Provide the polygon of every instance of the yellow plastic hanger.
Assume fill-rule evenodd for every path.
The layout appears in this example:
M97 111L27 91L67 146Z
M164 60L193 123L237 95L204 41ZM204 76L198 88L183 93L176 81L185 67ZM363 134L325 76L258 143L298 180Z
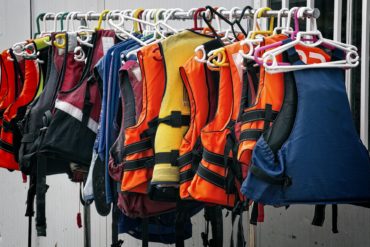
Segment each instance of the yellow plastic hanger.
M137 10L136 8L132 14L132 18L133 17L137 19L139 19L139 15L145 10L142 8L138 8ZM135 34L136 33L140 33L139 23L138 22L134 22L133 26Z
M209 66L212 65L214 65L210 67L221 67L229 66L229 64L230 63L226 62L227 57L225 48L223 47L222 47L215 50L213 50L207 55L209 56L208 59L207 63Z
M107 10L103 10L100 15L99 17L97 26L95 28L96 31L101 30L102 20L103 22L103 17L104 17L111 11L109 10L105 9Z
M254 31L251 35L251 39L255 39L255 36L259 34L264 36L268 36L273 34L274 26L274 18L272 15L270 18L269 24L269 28L268 30L264 30ZM264 12L272 10L268 7L265 7L263 8L258 9L257 18L261 18Z

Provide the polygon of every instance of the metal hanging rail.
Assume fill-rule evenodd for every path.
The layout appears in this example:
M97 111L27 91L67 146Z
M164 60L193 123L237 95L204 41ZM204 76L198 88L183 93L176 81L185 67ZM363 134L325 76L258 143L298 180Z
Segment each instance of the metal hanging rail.
M194 13L196 10L190 12L184 11L176 11L171 15L170 20L192 20L194 17ZM73 20L99 20L101 13L96 13L88 14L81 13L73 15ZM313 10L309 10L304 12L304 17L309 18L319 18L320 14L319 9L315 8ZM262 14L263 17L277 17L279 10L270 10L272 11L267 11ZM242 18L252 18L256 10L247 11ZM106 20L106 18L114 19L118 19L118 15L113 13L112 15L108 14L108 15L103 16L103 20ZM233 12L233 18L239 18L243 10L237 10ZM55 13L49 13L44 20L55 20ZM230 15L230 11L221 11L221 14L227 19ZM59 15L56 20L66 19L66 15ZM288 11L286 11L281 14L281 17L288 17ZM199 14L198 19L203 18Z

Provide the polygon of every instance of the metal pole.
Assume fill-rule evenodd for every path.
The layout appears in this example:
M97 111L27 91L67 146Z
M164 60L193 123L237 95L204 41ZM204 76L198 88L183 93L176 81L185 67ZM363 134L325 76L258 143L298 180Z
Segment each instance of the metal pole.
M341 41L342 21L342 0L335 0L334 5L334 22L333 39L336 41L342 42Z
M194 13L189 14L188 12L184 11L180 11L173 13L173 15L168 19L173 20L192 20L194 15ZM84 14L78 14L74 16L74 20L81 20L87 18L87 20L98 20L100 16L100 13L95 13L87 16ZM316 8L311 11L306 11L304 14L305 17L309 17L318 18L320 15L320 11ZM275 10L270 10L272 11L267 11L261 16L266 17L273 17L271 16L277 17L279 11ZM254 16L255 10L251 10L246 12L243 17L245 18ZM238 10L234 12L234 16L235 18L239 18L241 14L241 10ZM109 16L110 20L111 19L117 20L119 18L117 14L113 14ZM229 17L230 11L221 11L221 14L225 16L227 18ZM54 20L55 15L51 14L46 17L46 20ZM288 15L288 11L286 11L280 16L285 17L289 16ZM58 15L57 20L60 20L61 18L65 19L67 17L65 16L62 17ZM108 17L103 16L102 20L104 20ZM199 19L203 18L200 16L198 16L198 20Z
M346 24L346 43L348 44L352 44L352 17L353 5L353 1L351 0L347 0L347 5ZM352 75L351 72L352 70L348 69L350 70L346 70L345 75L345 81L347 94L350 105L352 104L351 82Z
M370 5L368 0L362 0L362 29L361 52L361 88L360 111L360 136L365 146L368 147L368 139L369 117L369 54L370 32L370 16L369 18L370 10Z

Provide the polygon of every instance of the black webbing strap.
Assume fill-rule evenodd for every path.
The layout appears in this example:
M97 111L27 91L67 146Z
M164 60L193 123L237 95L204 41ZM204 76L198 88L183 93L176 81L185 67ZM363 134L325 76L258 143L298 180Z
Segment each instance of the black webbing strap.
M263 131L259 129L249 129L242 131L240 135L240 141L253 140L258 140L261 135L262 135Z
M206 206L204 209L205 227L205 231L201 233L202 242L204 247L222 247L223 245L223 223L222 208L219 206ZM211 225L212 231L212 239L209 239L209 231Z
M175 229L176 243L175 247L185 247L185 221L187 216L186 209L186 208L180 200L177 204L176 211Z
M7 143L4 141L0 139L0 149L6 150L5 151L10 153L14 153L14 151L15 151L13 146L12 145Z
M36 226L37 236L46 236L46 228L45 205L46 201L45 199L45 195L49 187L46 183L47 160L46 156L42 155L37 155L36 179ZM43 122L43 127L39 130L40 136L40 143L42 143L44 136L51 121L52 117L52 113L49 110L44 113L42 120ZM41 147L39 145L38 149Z
M333 233L337 233L339 232L338 229L338 206L337 204L333 204L332 207L332 231Z
M276 118L276 116L273 116L272 105L270 104L266 104L265 107L265 115L264 124L264 128L263 128L265 132L269 127L271 122L273 122Z
M47 160L45 156L43 155L38 155L37 158L37 170L36 197L36 209L37 207L36 216L36 224L37 236L46 236L46 227L45 206L45 195L49 186L46 183L46 178Z
M192 163L193 159L193 153L191 152L187 152L189 153L186 153L182 155L177 158L177 163L180 169L185 166Z
M157 153L155 155L155 164L164 163L171 163L171 165L176 166L177 166L177 159L179 155L179 151L177 150L173 150L169 152L165 152Z
M90 115L93 105L90 101L90 87L95 79L94 75L91 75L87 81L87 85L84 100L84 104L82 112L83 113L82 120L82 124L83 126L87 126L90 116Z
M124 147L123 154L126 156L132 154L141 152L149 149L153 147L152 142L150 138L131 144L127 145Z
M203 159L209 163L222 167L225 167L225 165L224 155L222 155L211 152L204 148L203 151ZM227 159L227 163L226 165L229 165L234 161L230 158Z
M13 128L12 124L9 122L5 120L3 120L2 125L2 129L6 132L10 132Z
M326 205L315 205L314 217L312 221L312 225L319 226L323 226L325 219L325 213ZM332 207L332 232L334 233L338 233L338 206L337 204L333 204Z
M31 143L35 141L35 139L39 136L39 132L37 129L37 131L29 133L24 133L21 140L22 143Z
M150 138L154 137L158 126L158 119L157 117L148 122L148 124L149 128L144 131L140 134L140 138L142 139L150 137L152 137Z
M32 245L32 218L34 215L34 201L36 193L36 185L35 176L31 175L29 178L29 188L27 193L27 197L26 206L27 204L25 216L28 217L29 222L28 223L28 247L31 247Z
M198 167L197 174L200 177L212 184L223 189L227 188L226 187L225 178L222 176L208 169L200 163Z
M226 143L224 150L224 163L229 169L226 179L226 193L229 194L235 193L237 197L238 196L237 187L236 189L235 179L237 179L241 184L243 181L241 168L238 162L237 155L238 149L237 140L235 134L234 126L234 122L230 122L230 128L229 126L230 132L227 136ZM230 160L229 155L231 151L232 157L231 162L227 161Z
M241 247L245 247L246 243L244 235L243 220L243 212L248 209L248 201L243 201L237 200L236 204L232 210L232 226L231 237L230 246L235 247L233 246ZM234 227L236 220L236 219L239 215L239 218L237 228L237 241L235 246L234 241Z
M314 217L311 224L317 226L323 226L323 224L325 220L325 211L326 205L315 205Z
M244 112L241 116L241 118L240 118L243 123L246 123L256 121L263 120L271 122L275 120L279 112L270 110L272 112L267 114L266 110L254 110L252 111ZM266 109L267 109L269 104L266 104Z
M124 161L124 167L123 165L124 171L132 171L145 168L149 168L154 167L154 161L153 157L148 157L144 158L135 160L128 160Z
M258 203L254 202L253 202L251 215L250 220L250 224L253 225L257 225L258 217Z
M113 243L112 242L111 247L121 247L124 242L123 240L119 240L115 243Z
M230 247L245 247L246 245L246 243L244 235L243 220L243 214L241 213L237 213L233 211L232 214L232 226L230 242ZM236 244L235 246L234 235L234 225L237 217L239 217L238 221L237 230L237 239Z
M188 115L183 115L182 116L181 111L172 111L170 115L163 118L158 118L158 124L163 123L170 126L175 127L177 127L188 126L190 122L190 116Z
M237 246L240 247L245 247L246 245L246 241L244 235L243 218L243 213L241 213L239 217L238 223L237 240Z
M149 222L148 218L143 218L142 221L142 247L148 247L149 245L149 229L148 231L149 226Z
M279 185L288 187L289 186L292 184L292 180L291 178L287 176L279 177L274 177L269 175L261 169L258 167L254 165L252 165L249 169L250 172L259 179L267 183L274 185Z
M192 169L188 169L188 170L181 172L180 171L179 178L179 183L182 184L188 181L191 181L193 178L195 174L194 170Z

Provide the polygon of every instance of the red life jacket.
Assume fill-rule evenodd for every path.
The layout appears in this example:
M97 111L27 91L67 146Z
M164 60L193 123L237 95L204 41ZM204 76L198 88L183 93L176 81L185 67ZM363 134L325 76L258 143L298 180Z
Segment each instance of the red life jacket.
M13 102L14 102L16 95L16 83L14 66L13 62L9 59L13 59L9 53L8 55L8 50L2 51L0 63L1 68L1 72L0 97L0 127L1 129L3 119L3 115L7 107Z
M21 135L20 131L18 127L18 122L22 120L26 111L26 108L29 103L31 103L36 96L38 90L39 84L39 70L37 62L33 60L25 60L25 73L23 86L19 96L13 103L8 106L3 115L3 119L1 132L0 139L1 146L0 153L1 158L0 163L0 167L4 167L8 169L15 170L19 170L18 159L18 152L20 144L21 139Z

